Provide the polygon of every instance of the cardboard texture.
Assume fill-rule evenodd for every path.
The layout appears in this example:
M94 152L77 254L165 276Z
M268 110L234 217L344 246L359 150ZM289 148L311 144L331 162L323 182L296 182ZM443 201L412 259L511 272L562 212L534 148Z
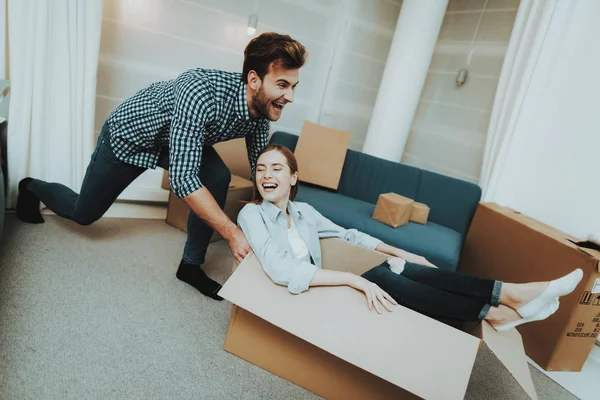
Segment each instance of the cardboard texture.
M485 322L476 336L453 328L401 306L397 306L392 313L382 315L369 311L363 294L348 287L315 287L299 295L292 295L285 287L274 284L264 272L256 257L251 253L237 268L218 294L234 303L224 349L229 352L328 399L398 399L402 398L457 399L464 398L477 359L485 354L487 366L505 363L503 368L496 368L527 397L536 398L518 332L498 333ZM362 273L383 261L387 256L337 239L321 240L324 264L355 273ZM486 384L495 385L495 379L476 379Z
M350 140L350 132L328 128L320 125L305 121L294 152L298 163L298 167L300 172L299 177L301 181L337 190Z
M458 267L458 271L483 277L514 283L554 280L578 268L583 269L584 277L572 295L561 297L559 310L546 320L522 325L517 328L522 336L527 355L543 368L549 371L580 371L589 354L600 331L600 296L594 288L597 281L600 287L599 259L600 252L575 245L578 239L509 208L492 203L481 203L477 210L465 241Z
M245 179L250 180L251 178L251 170L248 158L246 143L244 137L223 142L218 143L213 146L214 148L225 163L229 169L232 175L236 175Z
M170 190L170 187L168 175L168 171L166 170L164 170L161 184L161 188L166 190Z
M244 202L252 200L253 194L253 183L250 181L235 175L233 175L230 183L225 206L224 211L233 222L236 222L237 216L245 204ZM169 201L167 212L166 223L167 223L187 233L187 221L190 210L186 203L172 192L170 192ZM211 238L211 242L222 239L221 235L215 232Z
M372 218L395 228L408 224L411 216L413 200L403 196L393 193L386 193L379 196Z
M410 221L417 223L424 224L428 223L427 222L430 209L428 206L422 203L414 202L411 207Z

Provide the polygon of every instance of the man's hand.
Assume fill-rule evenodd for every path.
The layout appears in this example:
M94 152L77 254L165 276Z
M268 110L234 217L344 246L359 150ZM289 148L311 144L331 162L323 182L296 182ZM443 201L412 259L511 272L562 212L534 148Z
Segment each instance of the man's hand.
M246 237L240 229L236 227L236 228L227 239L230 248L233 255L235 259L238 264L242 262L246 255L251 252L251 248L247 241Z
M408 262L415 264L423 265L424 266L434 268L439 268L430 262L424 257L414 254L406 252L402 254L401 258Z

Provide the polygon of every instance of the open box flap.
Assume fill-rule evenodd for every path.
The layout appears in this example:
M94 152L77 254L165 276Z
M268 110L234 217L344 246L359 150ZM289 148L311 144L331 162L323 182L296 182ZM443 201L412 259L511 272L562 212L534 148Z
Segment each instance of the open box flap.
M300 295L293 295L284 287L274 284L264 272L256 256L252 253L238 267L219 292L221 296L242 308L300 338L354 365L421 397L431 399L463 399L481 340L408 309L398 306L393 312L382 315L369 311L364 297L360 292L348 287L315 287Z
M497 363L501 363L507 372L525 392L529 398L536 400L537 396L528 365L521 336L516 329L512 329L506 332L498 332L488 323L484 321L481 323L473 323L465 324L465 330L473 335L482 339L485 345L480 354L487 364ZM498 382L502 381L506 382L506 377L497 376ZM491 356L484 354L489 350ZM498 369L494 369L495 373L497 374ZM508 386L507 382L502 386Z

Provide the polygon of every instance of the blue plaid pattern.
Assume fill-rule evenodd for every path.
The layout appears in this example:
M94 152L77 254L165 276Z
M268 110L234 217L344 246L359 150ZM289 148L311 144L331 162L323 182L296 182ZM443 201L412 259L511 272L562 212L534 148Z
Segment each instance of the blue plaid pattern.
M246 100L246 86L240 73L233 73L216 70L198 69L190 69L173 80L158 82L140 91L117 107L107 119L111 134L111 143L114 153L121 161L145 168L156 168L161 148L169 147L169 179L172 190L178 197L183 198L202 187L199 175L203 147L232 139L245 137L251 169L253 174L258 154L268 143L270 121L263 117L251 119Z

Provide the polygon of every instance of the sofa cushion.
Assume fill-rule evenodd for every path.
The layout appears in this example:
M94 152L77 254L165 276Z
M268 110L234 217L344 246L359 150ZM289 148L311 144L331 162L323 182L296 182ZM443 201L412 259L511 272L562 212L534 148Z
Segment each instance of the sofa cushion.
M455 271L458 264L462 242L462 237L458 232L446 227L432 222L428 222L424 225L411 222L399 228L394 228L370 218L363 222L365 226L365 232L391 245L416 254L423 256L441 269L451 270Z
M419 187L417 196L414 199L429 206L430 208L429 220L454 230L461 234L464 239L469 228L476 209L481 197L481 189L478 185L465 181L453 178L433 172L422 170L421 174Z
M386 160L352 150L348 150L341 177L338 192L344 195L375 204L380 194L392 192L412 199L416 199L420 176L420 169L399 163Z
M424 225L412 223L395 229L389 226L372 219L374 204L342 195L341 194L301 184L299 190L297 200L308 203L333 222L347 229L353 228L377 238L391 245L423 256L442 269L456 270L462 242L462 238L459 233L443 226L430 222Z

